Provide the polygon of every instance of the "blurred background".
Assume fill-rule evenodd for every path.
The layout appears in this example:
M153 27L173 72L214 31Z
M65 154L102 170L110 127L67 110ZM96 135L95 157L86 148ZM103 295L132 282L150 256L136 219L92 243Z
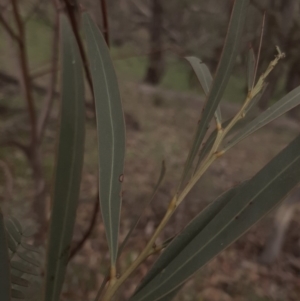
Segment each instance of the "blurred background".
M150 237L165 211L169 200L176 188L205 99L203 92L185 56L196 56L206 63L213 75L216 69L225 37L233 0L110 0L106 2L99 0L0 0L0 204L4 214L16 217L24 226L35 229L35 233L29 240L43 249L49 214L51 190L58 124L60 87L59 80L59 14L65 12L78 30L80 40L80 11L89 11L108 41L119 81L125 114L127 145L120 237L120 241L125 237L133 219L143 210L143 205L149 198L159 174L161 161L165 159L167 170L166 177L151 206L147 207L139 224L121 258L119 269L122 270L131 263ZM229 248L206 266L191 279L175 300L182 301L224 301L237 300L263 301L300 300L300 244L299 201L271 213ZM257 56L265 13L261 51L257 74L261 74L275 55L277 44L286 55L269 77L266 91L252 114L257 114L300 84L300 6L298 0L252 0L248 10L248 16L239 55L221 106L224 120L234 115L246 97L246 72L248 51L252 46ZM97 203L97 148L95 120L89 81L87 76L86 87L86 137L84 170L72 250L73 254L64 287L63 300L93 300L108 266L109 258L104 231ZM289 113L240 143L212 166L182 204L161 237L161 241L177 233L201 210L221 193L253 175L299 133L300 110L296 108ZM117 300L126 300L155 258L150 258L123 288ZM274 238L282 235L278 252L274 250ZM280 226L281 232L273 232Z

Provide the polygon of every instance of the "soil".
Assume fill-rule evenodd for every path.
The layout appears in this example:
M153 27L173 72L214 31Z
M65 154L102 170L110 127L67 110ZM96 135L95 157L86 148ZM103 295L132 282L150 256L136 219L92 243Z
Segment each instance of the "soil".
M193 136L194 130L200 117L203 104L201 97L194 94L172 92L153 88L138 83L123 83L121 87L127 128L127 149L125 166L120 234L120 242L124 238L133 220L142 210L152 192L159 174L162 159L166 162L167 172L163 182L150 206L146 208L140 221L120 260L119 270L124 270L134 259L150 237L162 217L178 183ZM235 243L214 259L186 283L185 287L176 298L177 301L199 300L212 301L272 300L277 301L300 301L300 222L296 214L290 226L283 250L276 262L268 266L262 265L257 261L272 227L272 212ZM179 232L191 219L220 194L237 184L251 177L291 141L299 132L299 123L282 117L244 140L213 164L180 206L160 238L161 242ZM67 275L64 289L63 300L93 300L101 282L109 260L103 225L100 216L90 238L72 261ZM94 201L97 190L97 146L95 124L90 119L87 123L86 150L84 172L74 237L75 242L81 237L88 225L94 206ZM116 300L124 300L131 295L139 281L155 258L149 258L125 285ZM49 158L51 167L56 126L49 127L43 153ZM20 195L29 197L32 192L32 185L21 174L16 179L15 188L20 190ZM234 114L239 109L237 105L223 103L222 110L224 120ZM5 210L10 213L10 204ZM56 113L51 117L56 121ZM27 210L30 206L24 205Z

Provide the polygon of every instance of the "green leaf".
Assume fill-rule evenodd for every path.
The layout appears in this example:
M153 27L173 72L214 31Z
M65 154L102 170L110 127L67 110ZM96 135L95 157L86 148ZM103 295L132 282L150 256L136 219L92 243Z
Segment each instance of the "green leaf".
M63 282L69 255L70 243L71 243L80 187L82 169L84 148L84 126L85 118L84 95L83 72L81 59L73 32L66 17L62 15L61 20L61 29L62 85L60 128L57 155L52 207L47 258L44 297L44 301L58 301Z
M11 299L11 293L10 276L9 255L8 249L7 238L6 240L7 235L4 224L3 217L1 210L0 211L0 283L1 301L10 301Z
M205 228L208 224L224 207L232 198L237 193L241 186L241 185L222 194L218 199L208 206L199 214L190 223L183 231L183 232L176 237L167 247L159 258L152 267L138 288L135 294L137 293L159 274L162 270L166 268L172 261L185 247L188 244L194 239L197 234Z
M210 135L203 145L200 151L197 162L195 170L197 170L199 167L204 158L205 158L211 149L217 136L217 129L215 129ZM247 117L238 121L231 129L228 134L228 136L232 134L243 127L244 126L249 123L249 118ZM231 122L232 118L231 118L226 121L222 123L222 127L224 128Z
M188 244L183 245L182 249L170 263L157 275L149 282L133 297L131 301L155 301L171 292L179 286L221 251L232 243L283 199L300 181L300 135L294 140L250 180L241 188L215 217L208 223L204 229L201 226L198 233ZM186 234L185 230L182 235Z
M100 169L99 176L99 185L101 212L103 217L111 258L111 265L114 266L116 261L118 249L118 240L121 200L121 187L123 179L123 174L125 150L125 132L124 119L117 79L106 43L100 32L88 14L86 12L83 16L84 30L87 43L88 55L93 81L95 100L98 138L99 158L99 165Z
M248 136L264 126L279 117L293 108L300 104L300 86L293 90L257 117L248 124L228 142L225 146L226 150L230 148Z
M158 299L158 301L170 301L174 299L177 294L178 294L181 289L182 289L183 285L181 285L174 290L166 295L165 295L161 298Z
M215 77L202 114L201 119L198 125L192 146L185 165L180 185L180 187L184 184L201 144L203 140L211 120L220 102L226 87L235 62L241 40L242 33L246 16L247 8L250 0L236 0L234 4L229 25L225 42Z
M26 274L34 275L35 276L39 276L39 273L33 268L27 265L22 262L16 261L11 261L11 268Z
M15 289L12 289L12 297L16 299L25 299L25 295L20 291Z
M252 47L251 46L248 52L247 63L247 75L248 91L251 91L254 85L254 78L256 62L255 55Z
M208 68L199 58L190 56L192 57L185 57L185 58L191 65L196 75L206 96L208 96L213 80L212 76Z
M259 101L263 95L268 85L268 83L264 83L263 87L259 93L255 95L255 97L251 100L250 104L246 107L245 112L245 114L248 114L251 110Z
M151 196L147 202L145 202L144 207L142 211L133 223L129 231L124 240L120 246L118 253L120 255L122 252L132 233L136 227L140 220L145 210L151 203L155 196L160 185L164 178L166 170L165 163L163 160L162 164L160 174L157 182L155 186Z
M206 96L210 95L209 94L210 88L212 84L213 80L212 76L207 66L199 59L195 57L186 57L186 59L191 65L199 81ZM215 117L218 123L221 124L222 120L221 111L220 106L218 106L215 112Z

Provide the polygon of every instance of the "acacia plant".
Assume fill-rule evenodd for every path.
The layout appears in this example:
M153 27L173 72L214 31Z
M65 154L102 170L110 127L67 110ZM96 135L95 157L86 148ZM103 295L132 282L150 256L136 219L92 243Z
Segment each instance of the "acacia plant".
M258 101L266 84L266 78L284 56L280 50L264 72L256 80L257 64L253 50L249 50L247 77L248 81L248 91L245 101L236 115L230 119L223 122L219 105L235 62L243 30L249 0L235 0L222 53L216 73L213 77L204 63L194 57L187 58L197 76L206 96L206 102L196 129L193 142L174 196L169 201L167 211L145 247L129 267L123 271L117 270L117 263L122 250L138 221L134 222L127 236L120 246L118 237L122 196L123 165L125 154L125 131L122 106L116 76L106 43L97 27L88 14L84 13L82 19L82 26L87 48L87 56L93 82L96 110L99 153L99 179L100 203L110 255L110 268L94 301L107 301L112 299L120 287L151 254L161 253L158 258L129 300L142 301L171 300L187 279L238 238L277 204L297 185L300 179L300 135L295 139L253 177L221 195L190 222L180 234L160 245L156 245L156 240L182 202L210 165L240 141L300 103L300 87L296 88L250 122L243 122L252 106ZM50 301L59 301L67 266L74 224L82 170L84 137L85 130L83 65L78 46L68 19L61 15L61 111L57 150L55 179L53 185L52 210L42 294L37 300ZM12 259L19 245L31 252L30 247L21 242L22 227L14 220L8 220L5 228L2 215L0 215L0 284L1 300L10 301L12 297L23 298L22 287L27 280L25 275L33 271L22 263L35 264L30 253L16 261ZM217 127L203 144L208 127L214 118ZM159 185L165 173L164 163L154 193Z

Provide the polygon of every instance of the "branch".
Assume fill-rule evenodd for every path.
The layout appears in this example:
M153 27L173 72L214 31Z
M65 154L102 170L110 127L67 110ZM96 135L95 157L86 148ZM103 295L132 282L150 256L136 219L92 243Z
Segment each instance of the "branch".
M33 95L32 97L31 82L29 72L27 57L26 52L25 37L25 33L18 6L16 0L11 0L13 9L13 13L18 30L19 37L18 44L20 56L20 62L22 83L25 97L27 102L28 108L28 112L30 120L31 126L31 145L34 145L36 141L36 133L37 135L36 126L36 116Z
M0 146L3 147L11 146L15 147L19 149L27 156L29 155L30 151L30 149L24 144L15 140L11 139L5 139L4 141L0 141Z
M87 239L89 238L96 223L97 217L97 215L99 211L99 193L98 191L94 205L93 213L92 218L90 222L90 224L86 232L83 236L82 238L71 251L69 257L69 261L74 257L83 246Z
M86 76L92 95L94 94L93 91L93 87L92 80L89 68L88 63L83 45L80 35L78 26L76 18L76 12L77 6L72 3L69 2L69 0L63 0L65 4L66 11L70 21L79 49L80 53L83 63Z
M102 14L103 26L103 32L106 43L108 47L110 46L109 33L109 27L108 18L107 9L106 0L100 0Z
M9 84L15 85L19 85L20 83L19 79L14 76L11 75L6 73L2 70L0 70L0 80L1 80L6 83ZM45 94L47 93L47 89L43 86L33 83L31 85L32 89L34 89L37 93L41 94ZM55 96L58 96L58 94L59 93L55 92ZM31 78L35 78L38 76L35 76Z
M58 67L54 70L50 64L49 64L47 65L46 65L42 67L38 68L38 70L35 70L31 72L31 79L34 80L34 79L42 77L46 75L55 71L57 71L55 72L59 71L59 67L57 66Z
M10 37L18 42L19 42L19 38L18 36L10 26L4 18L2 14L0 12L0 22L10 36Z
M152 18L151 17L151 13L150 9L146 6L140 3L135 0L131 0L131 3L134 4L134 5L138 10L141 15L148 19Z
M55 89L57 81L58 58L59 33L59 14L57 9L56 11L55 18L55 22L53 35L52 48L51 73L49 82L49 86L45 100L38 123L37 132L37 138L39 142L42 140L46 124L48 120L55 96Z
M24 18L24 23L27 23L34 14L37 13L40 8L41 5L43 1L39 0L34 4L34 5L27 15Z

